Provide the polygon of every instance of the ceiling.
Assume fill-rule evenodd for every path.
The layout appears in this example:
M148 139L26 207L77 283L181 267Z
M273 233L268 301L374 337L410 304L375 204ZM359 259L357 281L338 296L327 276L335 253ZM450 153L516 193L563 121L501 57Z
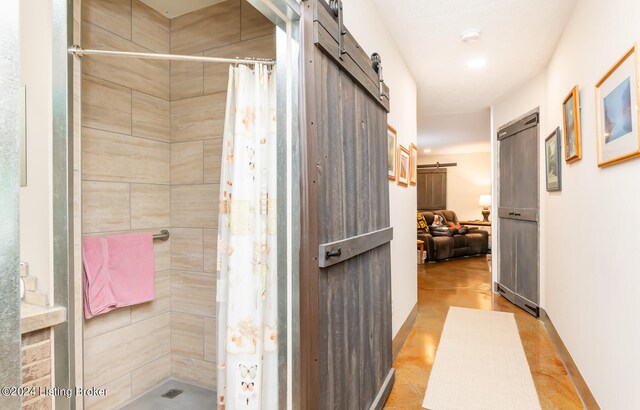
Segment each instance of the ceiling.
M178 1L174 0L141 0L141 1L162 14L171 19L172 18L185 14L225 1L226 0L182 0Z
M426 117L423 123L424 128L422 140L423 144L419 144L419 149L418 153L420 157L429 155L450 154L481 152L490 152L490 136L491 132L490 119L490 108L486 108L474 113L462 114L455 114ZM430 151L428 154L423 151L428 148Z
M573 8L575 0L374 0L417 83L418 91L418 146L427 148L433 141L434 130L430 128L430 124L437 124L440 128L443 118L436 119L432 117L462 118L472 123L479 112L484 112L488 116L487 108L499 97L541 71L548 62ZM473 43L463 43L460 34L469 29L481 30L481 38ZM471 69L466 65L473 59L484 59L487 65L478 69ZM467 142L488 140L490 135L474 132L473 136L466 137ZM459 143L460 131L452 131L449 139L453 145ZM447 131L438 130L438 136ZM457 117L451 114L464 114Z

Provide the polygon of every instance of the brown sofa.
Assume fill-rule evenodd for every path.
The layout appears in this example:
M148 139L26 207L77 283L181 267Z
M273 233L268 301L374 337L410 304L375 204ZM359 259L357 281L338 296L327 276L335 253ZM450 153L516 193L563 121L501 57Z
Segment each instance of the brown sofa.
M418 211L424 216L426 221L429 226L429 233L425 233L418 231L417 239L424 241L428 261L434 261L467 256L486 254L488 251L488 232L472 227L468 227L460 229L447 227L450 222L458 226L458 218L455 212L448 210L434 211L436 212ZM444 219L444 227L433 226L435 215L438 215Z

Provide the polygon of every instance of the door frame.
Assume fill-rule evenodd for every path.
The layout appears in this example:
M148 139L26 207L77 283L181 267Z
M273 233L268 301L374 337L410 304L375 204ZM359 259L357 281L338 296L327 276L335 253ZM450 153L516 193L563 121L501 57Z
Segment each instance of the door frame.
M538 265L538 307L541 311L543 301L541 289L542 289L543 275L541 252L541 220L542 210L540 176L541 164L540 164L542 156L540 152L541 146L540 138L543 121L540 115L540 108L539 106L522 114L492 131L492 145L495 137L496 141L494 152L496 157L495 161L492 160L494 189L493 196L494 222L493 220L492 232L495 228L495 244L492 244L492 291L498 293L498 279L500 275L500 247L501 243L500 226L500 218L497 216L500 203L499 200L501 191L500 178L500 132L510 126L533 114L538 114L538 119L536 141L536 146L538 157L536 172L538 176L538 193L537 197L538 213L537 233L538 249L537 257Z

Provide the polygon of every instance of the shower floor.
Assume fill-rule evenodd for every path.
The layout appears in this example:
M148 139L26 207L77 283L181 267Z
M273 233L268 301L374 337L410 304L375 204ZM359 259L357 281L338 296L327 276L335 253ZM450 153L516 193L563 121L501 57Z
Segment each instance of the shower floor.
M127 410L180 410L184 409L193 410L205 409L210 410L216 408L216 391L196 386L183 382L171 379L159 385L141 397L121 408ZM177 390L183 391L173 398L162 397L172 389Z

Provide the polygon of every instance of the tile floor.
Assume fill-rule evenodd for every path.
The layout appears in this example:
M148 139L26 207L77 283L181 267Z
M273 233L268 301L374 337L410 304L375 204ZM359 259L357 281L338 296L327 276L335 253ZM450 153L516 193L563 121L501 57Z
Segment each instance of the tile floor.
M199 387L175 380L169 380L163 383L128 405L121 408L124 410L208 410L216 408L216 392L212 390ZM161 396L172 389L177 389L182 390L182 393L173 398L166 398Z
M514 313L527 358L533 377L542 409L581 409L582 405L576 392L542 322L531 316L491 291L491 276L486 257L475 257L418 266L418 317L403 346L394 361L393 366L396 370L396 382L384 409L420 409L449 306L453 306L510 312Z

